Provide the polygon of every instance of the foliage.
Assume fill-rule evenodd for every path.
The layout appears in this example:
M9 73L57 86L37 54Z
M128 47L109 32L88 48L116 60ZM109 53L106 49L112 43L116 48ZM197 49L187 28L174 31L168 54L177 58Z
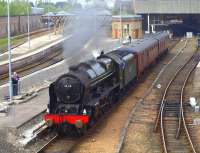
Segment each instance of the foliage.
M6 3L5 1L0 1L0 16L4 16L8 13L5 12L7 12L7 8Z
M11 1L10 4L10 14L11 16L22 15L27 15L27 9L29 6L29 11L31 11L31 7L27 2L26 0L13 0L15 1ZM7 2L4 0L0 0L0 16L6 16L7 14Z
M3 37L5 38L0 38L0 54L5 52L6 50L7 52L7 45L8 41L7 37ZM11 37L11 45L15 45L19 44L24 41L22 38L18 37Z
M126 10L122 10L121 13L121 15L133 15L134 13ZM112 15L120 15L120 10L115 8L113 8L112 11Z
M45 13L50 12L54 12L65 11L69 11L73 6L74 5L72 1L69 0L68 2L57 2L56 4L52 3L44 3L40 0L37 5L37 7L45 8L44 9Z
M118 10L115 8L113 8L112 11L112 15L119 15L120 14Z
M37 6L37 7L44 8L44 11L45 13L50 12L58 12L58 10L56 6L52 3L39 3Z
M56 4L52 3L48 3L45 1L44 3L44 0L38 0L37 3L37 7L45 8L44 9L45 13L50 12L68 11L69 10L73 7L79 7L80 9L80 4L77 3L72 0L68 0L67 2L57 2ZM11 1L10 2L10 15L12 16L23 15L27 15L27 9L29 6L29 10L31 13L31 8L33 5L33 3L31 1L28 5L27 0L13 0ZM7 1L5 0L0 0L0 16L7 16Z

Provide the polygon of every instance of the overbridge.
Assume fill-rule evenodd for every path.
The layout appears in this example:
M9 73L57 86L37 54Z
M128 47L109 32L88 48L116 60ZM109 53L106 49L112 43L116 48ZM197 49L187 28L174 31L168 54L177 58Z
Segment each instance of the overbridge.
M46 23L50 22L49 23L51 27L51 24L54 28L55 35L56 34L58 30L61 34L63 32L65 24L67 24L71 22L74 18L75 14L65 13L60 13L56 14L50 13L42 16L42 21Z

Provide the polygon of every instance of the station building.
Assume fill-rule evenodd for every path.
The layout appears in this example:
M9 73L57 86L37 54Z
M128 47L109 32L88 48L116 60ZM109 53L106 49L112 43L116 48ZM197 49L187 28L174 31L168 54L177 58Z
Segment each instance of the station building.
M113 16L112 19L112 38L115 39L119 39L121 36L123 40L124 39L128 37L130 35L133 39L137 39L142 37L143 34L142 29L142 16L140 15L124 15L122 16Z

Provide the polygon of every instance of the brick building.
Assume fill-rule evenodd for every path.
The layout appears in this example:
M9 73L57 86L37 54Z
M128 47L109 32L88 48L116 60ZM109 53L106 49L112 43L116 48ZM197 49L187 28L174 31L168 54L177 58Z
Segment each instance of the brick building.
M128 15L124 16L113 16L112 19L112 38L117 39L119 39L122 35L122 39L124 39L128 37L130 35L133 39L137 39L142 37L143 34L142 29L142 17L139 15Z

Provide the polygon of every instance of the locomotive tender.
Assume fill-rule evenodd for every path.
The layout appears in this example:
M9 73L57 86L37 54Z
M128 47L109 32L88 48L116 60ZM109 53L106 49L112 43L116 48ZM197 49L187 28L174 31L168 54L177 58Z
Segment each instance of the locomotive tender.
M113 105L117 100L122 92L126 89L128 85L133 84L139 79L144 72L146 68L156 61L157 58L166 51L168 50L169 37L167 33L162 32L145 37L129 45L123 46L117 49L106 54L102 54L95 60L90 60L71 67L69 68L69 72L59 77L56 81L51 84L49 88L49 92L50 100L48 106L48 113L44 117L45 120L59 130L66 132L68 130L75 127L75 129L80 130L92 125L98 118L101 112Z

